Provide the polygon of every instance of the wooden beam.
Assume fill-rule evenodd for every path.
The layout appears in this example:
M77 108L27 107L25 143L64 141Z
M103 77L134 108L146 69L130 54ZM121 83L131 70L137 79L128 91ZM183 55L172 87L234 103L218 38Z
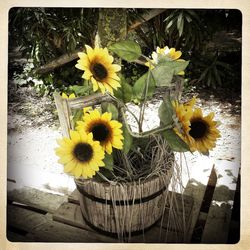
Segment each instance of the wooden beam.
M68 53L63 55L40 67L34 70L34 73L39 74L44 74L53 71L54 69L59 67L74 60L78 58L78 53L82 51L84 49L80 48L82 49L76 50L76 51L72 53Z
M128 32L129 32L135 29L139 26L143 24L145 22L146 22L164 12L165 12L166 9L154 9L149 12L145 13L140 19L136 21L128 28Z

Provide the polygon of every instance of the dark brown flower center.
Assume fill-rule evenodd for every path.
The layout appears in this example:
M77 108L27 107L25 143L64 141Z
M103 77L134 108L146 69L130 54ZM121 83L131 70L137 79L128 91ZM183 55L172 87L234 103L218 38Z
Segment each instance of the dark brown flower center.
M101 64L99 63L95 63L92 67L92 72L94 76L97 80L102 80L106 78L108 74L108 72L106 68Z
M110 133L109 129L104 125L106 124L99 123L101 124L97 124L92 127L91 131L93 134L93 139L99 141L104 141L109 137Z
M205 137L208 131L208 126L205 121L201 120L194 120L196 121L191 121L191 130L189 132L190 136L191 136L195 139L199 139L204 137L204 135Z
M80 143L76 145L73 152L75 156L78 160L82 162L86 162L90 160L92 158L93 154L93 150L91 146L92 145L90 145L86 143Z

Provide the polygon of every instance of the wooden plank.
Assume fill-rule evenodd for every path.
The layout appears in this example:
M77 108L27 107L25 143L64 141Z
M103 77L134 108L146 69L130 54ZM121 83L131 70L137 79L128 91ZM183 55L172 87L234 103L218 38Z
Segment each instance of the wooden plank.
M42 214L26 209L23 207L12 205L8 205L7 208L7 224L15 228L19 228L21 230L28 232L33 230L37 225L45 223L47 221L46 217Z
M109 101L109 102L113 100L111 96L107 94L97 93L96 93L89 96L80 97L69 99L67 99L68 105L70 109L81 109L85 107L97 105L103 102Z
M134 243L183 243L184 241L183 234L180 232L169 231L163 228L161 228L158 226L154 226L154 227L139 235L133 236L124 240L125 242Z
M17 231L22 231L22 235L26 237L26 241L45 242L116 242L116 240L111 238L105 237L94 232L74 227L61 223L54 221L52 221L50 217L36 212L25 209L26 208L10 205L8 207L7 226L8 224L9 228L13 228ZM19 238L18 241L23 237ZM13 236L13 234L9 237Z
M28 187L24 187L20 189L15 189L7 193L7 197L8 201L13 202L18 202L44 211L52 213L58 209L62 203L66 201L67 197L66 196L62 196L41 191L37 189Z
M77 204L79 205L80 203L78 197L78 191L76 188L68 197L68 202L72 203Z
M213 166L208 181L201 204L199 214L198 212L198 217L194 228L191 240L192 243L200 243L204 229L207 218L207 216L212 199L215 187L217 180L217 176L215 172L214 165Z
M208 214L202 237L202 243L227 243L228 236L231 219L232 209L233 202L236 188L237 178L239 170L239 163L227 161L223 160L224 161L218 161L216 171L217 176L220 176L216 184L213 196L212 201Z
M67 99L62 98L59 93L54 93L54 98L57 110L60 123L60 124L62 131L63 136L68 137L69 137L69 131L71 127L70 120L69 112L68 108Z
M7 239L12 242L32 242L32 239L28 238L24 235L21 234L15 231L17 231L16 229L14 232L10 230L7 230Z
M105 238L101 235L90 231L81 229L68 225L54 221L47 221L47 223L37 227L33 232L27 235L28 237L33 236L35 239L35 241L44 242L83 242L88 243L86 242L92 243L101 242L112 243L117 242L116 240L111 238L105 237Z
M92 230L85 222L83 218L81 213L80 206L73 203L69 203L65 202L60 207L53 215L53 220L60 222L77 227L88 230L92 231Z
M213 163L212 165L211 162L206 160L202 163L207 165L207 168L203 167L206 171L202 170L199 165L200 163L199 161L196 165L192 165L193 173L191 173L191 177L188 182L185 189L184 194L185 194L193 198L193 205L192 212L189 218L190 220L188 223L189 227L188 231L188 235L187 242L190 242L192 238L195 231L195 227L199 218L200 214L200 210L202 205L203 200L209 178L211 175L213 167ZM202 158L202 156L200 160L201 162Z

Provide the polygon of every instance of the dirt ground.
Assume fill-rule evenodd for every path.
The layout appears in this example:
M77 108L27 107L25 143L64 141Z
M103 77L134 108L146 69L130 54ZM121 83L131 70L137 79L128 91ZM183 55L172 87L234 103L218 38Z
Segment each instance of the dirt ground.
M39 188L48 191L66 194L70 193L74 188L74 183L72 178L63 173L63 167L57 163L57 158L54 153L54 149L57 145L56 138L60 138L61 134L59 122L53 98L47 96L41 97L30 87L20 87L15 90L15 86L9 85L8 122L8 179L15 182L15 186L30 186ZM219 173L219 177L225 176L230 178L222 178L230 189L235 189L235 184L240 166L241 118L241 101L240 96L226 96L230 98L223 98L217 92L217 96L208 92L194 89L186 94L186 96L198 95L198 100L197 105L203 108L206 113L215 112L215 119L221 122L220 128L221 136L217 143L217 147L210 153L210 157L203 158L197 154L187 155L189 165L197 164L197 159L204 160L209 164L213 161L218 167L219 171L224 169L222 173ZM148 129L158 125L159 121L157 115L157 110L160 104L159 98L157 98L148 103L145 114L144 128ZM190 170L192 175L199 177L200 170L195 168ZM135 105L130 105L131 110L135 112L139 108ZM200 171L206 171L205 167L203 166ZM10 184L7 188L11 188Z

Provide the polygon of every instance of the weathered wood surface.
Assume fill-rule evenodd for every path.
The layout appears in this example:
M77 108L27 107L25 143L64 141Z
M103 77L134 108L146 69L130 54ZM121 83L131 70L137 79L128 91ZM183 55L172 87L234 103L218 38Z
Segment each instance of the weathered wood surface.
M8 192L7 195L7 199L9 203L14 202L16 202L21 203L36 209L52 213L58 209L61 204L67 200L67 197L55 194L44 192L34 188L26 187L24 187L20 189L15 189Z
M193 185L192 188L188 187L192 192L193 196L187 195L182 195L174 193L169 195L172 201L167 203L164 218L143 234L135 236L124 240L124 242L149 242L153 243L178 242L227 243L228 239L228 231L230 230L231 218L232 202L235 194L233 189L227 189L217 180L218 174L224 171L228 172L228 167L223 170L214 169L210 172L207 185ZM57 195L40 191L35 189L24 188L20 190L14 190L8 192L7 223L8 228L7 236L10 241L21 242L31 241L50 242L120 242L116 239L99 233L87 225L82 216L76 189L69 197L64 197ZM170 214L169 205L178 206L178 213ZM190 232L188 236L184 234L181 228L186 228L186 232ZM218 206L214 201L221 202ZM170 215L172 220L167 220ZM169 222L174 221L175 223L169 224ZM185 211L183 212L183 202ZM183 223L185 217L185 227ZM199 234L197 238L196 232ZM235 172L232 177L235 177ZM226 199L228 203L224 202Z
M24 188L20 190L13 190L8 193L7 220L7 237L10 241L17 242L121 242L118 239L104 235L94 230L87 225L83 219L80 208L78 198L75 191L68 199L72 201L67 203L67 197L63 197L53 194L47 193L31 188ZM169 224L166 216L162 221L143 234L137 235L123 241L126 242L183 242L184 238L183 231L176 229L173 225ZM180 204L184 201L185 217L189 217L192 209L192 198L175 194L173 204ZM181 223L182 206L180 206L179 211L175 216L175 220ZM167 207L164 214L172 216Z
M214 184L214 171L213 165L209 166L209 167L207 172L202 172L203 176L202 177L206 183L206 185L203 184L192 178L189 181L185 189L185 194L190 196L193 197L193 203L194 201L191 217L190 215L190 220L191 220L189 224L190 227L188 231L189 231L188 240L190 242L192 241L197 242L194 239L201 237L202 233L201 228L205 226L201 223L206 223L206 217L204 217L204 213L201 212L201 209L205 194L207 186L209 183L209 179L211 179L213 179L213 184L210 180L210 185ZM197 230L198 232L195 231Z
M90 231L77 228L72 226L57 222L52 220L50 216L42 214L29 210L24 207L9 205L7 209L8 212L7 217L8 224L8 228L7 239L14 241L18 241L24 237L25 237L25 241L46 242L114 242L113 238L109 238ZM17 233L15 232L19 232L18 236L16 239Z
M241 166L236 165L237 163L223 160L225 161L217 161L217 168L215 168L215 175L220 177L215 184L215 188L213 193L211 205L210 204L206 222L202 236L201 243L227 243L230 226L233 204L236 188L237 179L240 167ZM225 184L223 178L227 178L227 187Z
M193 214L190 216L191 220L189 232L189 241L192 243L226 243L229 241L228 237L230 229L232 209L235 192L239 166L235 166L234 162L226 161L223 162L221 161L215 161L212 168L208 168L206 172L203 173L203 177L207 177L207 184L205 185L192 178L189 181L184 193L194 198ZM211 173L208 176L207 173Z
M54 98L57 110L60 123L60 124L62 131L63 136L68 137L69 137L69 132L71 128L70 117L70 111L68 105L67 99L62 98L59 94L60 93L54 93Z

